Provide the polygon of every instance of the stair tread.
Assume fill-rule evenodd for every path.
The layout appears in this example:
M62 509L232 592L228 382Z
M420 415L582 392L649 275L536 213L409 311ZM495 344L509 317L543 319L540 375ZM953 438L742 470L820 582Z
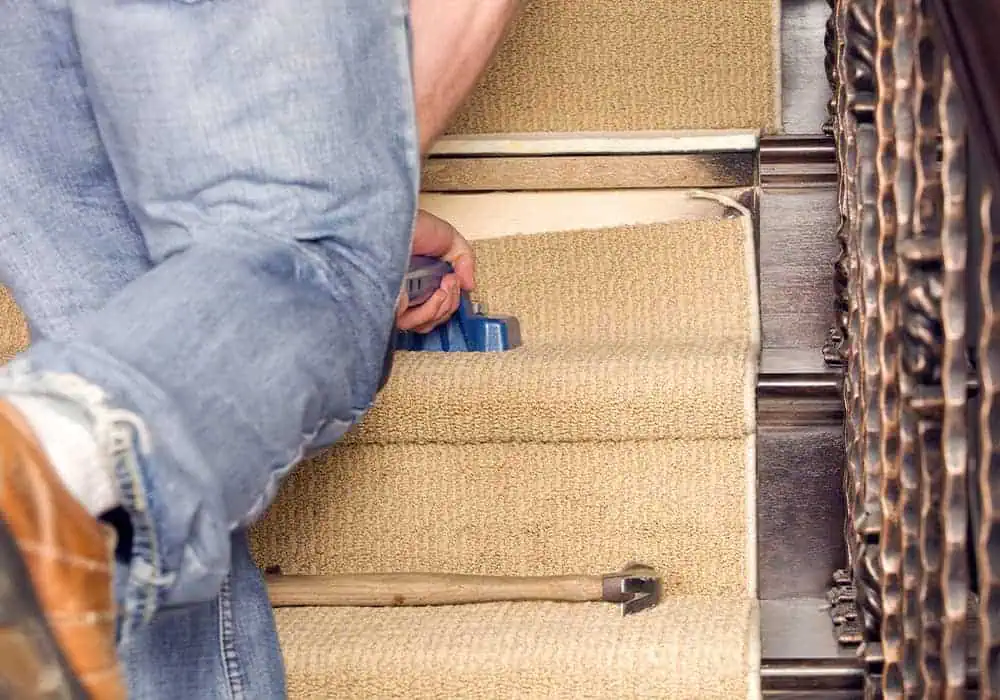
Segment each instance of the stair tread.
M256 561L264 568L278 566L287 574L413 571L537 575L611 571L634 559L671 573L665 587L670 595L744 595L752 575L747 559L747 463L751 438L719 440L680 440L611 443L351 446L338 448L300 468L291 476L266 517L251 530Z
M479 273L476 295L492 313L511 314L520 320L524 346L505 353L398 353L392 377L361 425L347 439L359 442L473 442L661 439L676 436L729 437L749 432L753 418L747 390L758 340L749 323L754 314L748 293L748 237L744 221L718 218L678 222L550 232L475 241Z
M286 662L291 696L299 700L311 698L358 698L523 697L572 698L651 697L678 700L730 700L748 697L748 665L756 633L754 604L745 598L665 598L658 607L623 619L615 606L606 604L506 603L430 608L291 608L275 610Z
M537 0L527 4L490 70L451 125L451 133L487 133L585 131L612 132L659 129L755 128L770 132L782 126L777 95L780 90L776 34L779 30L774 0L670 2L575 0Z
M362 423L345 440L354 443L464 443L521 441L562 442L588 440L648 440L676 438L722 438L744 435L752 429L753 407L746 399L748 345L732 341L703 346L663 343L561 346L543 344L501 353L397 353L392 377Z
M514 314L521 321L524 348L500 355L401 353L388 386L352 437L295 470L251 536L257 565L291 574L418 571L493 574L604 573L636 560L665 572L665 602L659 609L623 621L611 606L472 606L450 609L279 609L294 697L601 697L746 698L747 665L758 658L750 631L755 575L753 518L755 394L759 332L752 263L752 239L746 219L714 219L527 235L476 241L479 295L492 313Z
M694 344L703 349L728 340L752 340L748 322L755 313L747 293L751 241L743 220L716 218L557 231L501 237L474 241L477 263L477 296L492 313L515 314L520 320L526 345L573 347L582 343L591 345Z

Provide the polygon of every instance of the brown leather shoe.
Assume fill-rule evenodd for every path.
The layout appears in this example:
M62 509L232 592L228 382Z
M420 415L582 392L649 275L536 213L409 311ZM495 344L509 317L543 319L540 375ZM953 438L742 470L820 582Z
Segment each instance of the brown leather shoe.
M127 696L115 649L115 624L112 576L113 532L87 513L63 485L34 438L31 429L16 410L0 400L0 698L15 700L123 700Z

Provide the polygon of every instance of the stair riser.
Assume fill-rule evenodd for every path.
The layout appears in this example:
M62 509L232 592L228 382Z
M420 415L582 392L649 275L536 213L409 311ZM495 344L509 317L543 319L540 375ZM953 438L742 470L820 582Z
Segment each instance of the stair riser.
M837 425L787 426L783 427L761 427L758 440L757 495L759 595L763 599L810 596L822 598L831 584L831 571L843 565L845 554L843 524L845 503L842 484L843 430Z
M836 182L836 165L831 141L824 137L761 140L759 254L763 348L796 348L812 350L819 357L833 321L833 264L837 256L836 231L839 225Z

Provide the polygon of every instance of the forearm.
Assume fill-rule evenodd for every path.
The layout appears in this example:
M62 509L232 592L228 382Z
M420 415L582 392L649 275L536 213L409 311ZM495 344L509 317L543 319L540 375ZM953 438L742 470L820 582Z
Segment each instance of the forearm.
M415 92L421 152L425 153L442 133L471 92L488 66L524 1L520 0L410 0L413 31L414 70Z

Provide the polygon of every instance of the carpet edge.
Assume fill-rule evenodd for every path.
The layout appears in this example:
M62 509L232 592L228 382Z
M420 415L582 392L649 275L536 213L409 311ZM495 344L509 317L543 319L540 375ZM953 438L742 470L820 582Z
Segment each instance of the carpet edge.
M747 636L747 653L748 657L746 665L747 687L747 700L758 700L762 699L761 674L762 658L760 627L761 614L759 601L751 599L748 613Z
M782 84L783 78L782 45L782 0L771 0L772 8L772 61L774 81L772 87L774 91L772 96L774 113L771 118L774 120L772 133L780 133L784 131L783 112L784 105Z

